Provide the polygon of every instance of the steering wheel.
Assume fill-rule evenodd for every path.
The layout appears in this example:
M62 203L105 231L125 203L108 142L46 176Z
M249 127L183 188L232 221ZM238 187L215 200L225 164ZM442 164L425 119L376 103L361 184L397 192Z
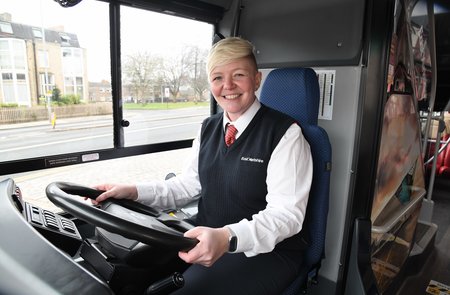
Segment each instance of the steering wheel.
M184 237L183 232L194 227L187 222L176 218L135 201L119 199L108 199L101 203L101 209L84 202L79 198L75 198L76 195L93 199L100 195L103 191L67 182L53 182L47 186L46 193L49 200L57 206L76 217L86 222L121 236L153 246L164 247L179 251L187 251L193 248L198 242L198 240Z

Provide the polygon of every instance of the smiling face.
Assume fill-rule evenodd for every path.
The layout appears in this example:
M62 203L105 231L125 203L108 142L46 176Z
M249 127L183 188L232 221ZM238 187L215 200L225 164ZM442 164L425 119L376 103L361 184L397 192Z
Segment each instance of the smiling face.
M209 80L212 94L218 103L231 121L237 120L252 104L256 98L255 91L259 88L261 81L261 72L258 72L254 63L250 58L242 57L244 58L239 58L223 65L219 65L213 68L209 75Z

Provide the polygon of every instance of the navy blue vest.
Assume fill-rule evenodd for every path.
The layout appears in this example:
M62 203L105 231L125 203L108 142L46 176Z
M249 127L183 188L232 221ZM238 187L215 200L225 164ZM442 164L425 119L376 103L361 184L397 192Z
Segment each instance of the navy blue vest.
M199 174L202 190L196 222L197 224L216 228L227 224L236 223L245 218L251 220L253 215L264 209L267 204L265 198L267 194L267 188L266 181L268 164L273 151L286 131L295 121L291 117L262 105L246 129L230 147L225 146L222 113L214 115L204 120L202 125L199 158ZM293 249L299 249L297 242Z

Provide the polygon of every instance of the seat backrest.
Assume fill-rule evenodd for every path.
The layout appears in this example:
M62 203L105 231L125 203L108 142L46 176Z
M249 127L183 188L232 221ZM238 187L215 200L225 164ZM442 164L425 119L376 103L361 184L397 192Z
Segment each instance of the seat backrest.
M313 161L313 179L306 213L306 217L303 225L309 234L310 244L306 250L300 275L284 294L298 294L301 288L305 288L309 278L316 279L318 269L324 256L325 238L329 201L329 194L331 163L331 145L327 134L324 129L317 125L319 108L320 94L317 74L311 68L279 68L271 71L265 79L260 96L260 101L265 105L289 115L297 121L301 127L303 134L310 145Z

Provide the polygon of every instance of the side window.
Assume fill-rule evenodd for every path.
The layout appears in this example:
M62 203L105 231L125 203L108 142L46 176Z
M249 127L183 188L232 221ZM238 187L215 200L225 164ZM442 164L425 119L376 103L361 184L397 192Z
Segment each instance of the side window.
M92 89L103 81L111 81L111 72L109 32L109 3L97 1L83 1L72 8L64 8L54 1L14 0L0 3L0 22L3 30L8 27L7 37L0 39L0 116L0 162L51 156L113 147L113 122L111 98L102 100L96 99ZM100 117L102 120L100 129L98 122Z
M179 140L189 139L195 136L202 120L209 115L209 94L205 66L205 59L212 42L213 29L211 25L193 20L127 7L121 7L122 94L123 98L124 119L130 121L130 126L125 129L125 145L130 146Z
M0 137L0 162L114 148L109 15L109 4L102 1L83 1L71 8L64 8L54 1L17 0L1 2L0 19L3 28L8 28L8 36L0 40L0 126ZM131 123L125 130L124 147L190 139L194 138L201 122L209 113L209 95L205 69L205 59L212 42L213 26L207 23L130 7L122 6L120 10L121 30L121 61L123 118ZM16 132L20 127L21 137L29 140L17 140Z

